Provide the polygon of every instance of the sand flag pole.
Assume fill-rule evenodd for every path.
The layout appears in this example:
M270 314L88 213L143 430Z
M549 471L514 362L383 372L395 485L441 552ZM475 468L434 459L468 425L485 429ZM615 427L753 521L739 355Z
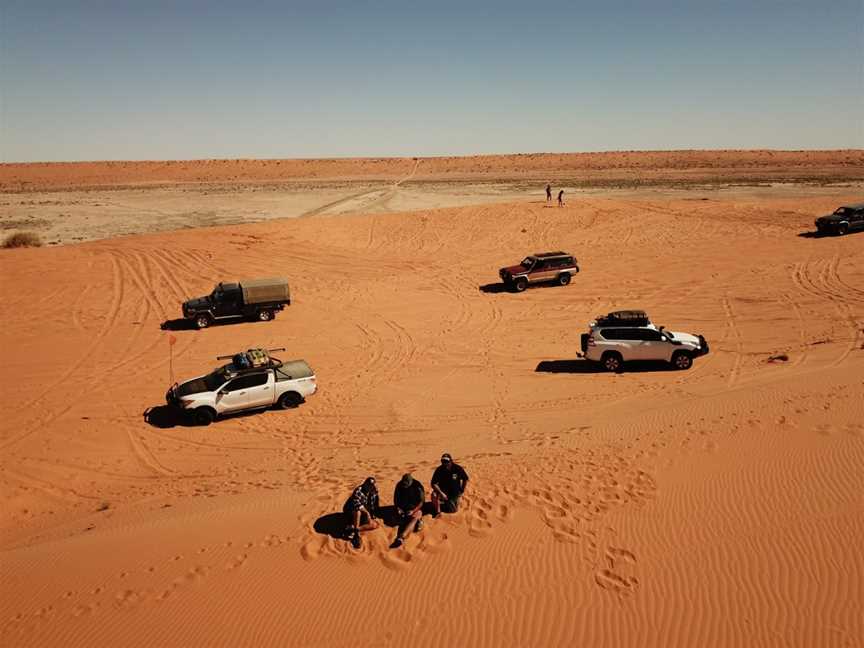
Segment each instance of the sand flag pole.
M168 338L169 350L169 384L172 385L174 384L173 364L173 347L177 340L176 336L169 334Z

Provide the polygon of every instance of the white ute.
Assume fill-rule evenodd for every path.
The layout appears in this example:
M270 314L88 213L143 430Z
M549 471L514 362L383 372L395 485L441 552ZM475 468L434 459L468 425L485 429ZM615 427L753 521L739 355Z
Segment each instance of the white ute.
M582 355L588 360L600 363L608 371L621 371L625 362L634 361L664 361L670 363L675 369L684 370L691 368L694 358L709 353L709 345L703 336L671 331L661 327L656 327L652 324L644 311L616 311L604 316L598 316L597 320L591 322L588 333L581 336Z
M316 377L310 366L302 359L284 362L272 357L264 349L252 349L232 356L221 356L217 359L231 357L233 361L208 374L175 384L167 391L166 398L168 405L189 413L198 425L208 425L221 415L276 406L282 409L297 407L317 390Z

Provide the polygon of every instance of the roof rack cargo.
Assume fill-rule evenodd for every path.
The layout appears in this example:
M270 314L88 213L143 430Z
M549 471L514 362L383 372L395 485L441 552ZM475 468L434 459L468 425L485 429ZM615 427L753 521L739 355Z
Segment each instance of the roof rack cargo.
M646 312L641 310L623 310L621 311L614 311L607 314L598 316L596 320L597 324L601 326L627 326L640 327L650 325L650 320Z
M273 351L285 351L284 347L270 349L258 348L251 348L242 352L227 355L217 356L217 360L230 359L232 362L233 368L237 371L265 368L278 367L282 365L281 361L275 358L271 357L269 353Z

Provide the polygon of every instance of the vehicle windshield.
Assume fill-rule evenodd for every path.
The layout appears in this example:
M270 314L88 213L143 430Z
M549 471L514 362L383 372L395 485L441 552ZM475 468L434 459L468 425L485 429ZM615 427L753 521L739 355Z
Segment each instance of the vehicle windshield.
M671 339L675 339L673 333L664 327L662 325L658 330L665 336L671 340Z
M217 287L218 288L215 288L211 294L211 298L218 301L221 297L222 293L221 289Z
M520 265L526 269L530 269L535 264L535 260L534 258L529 256L524 259L523 260Z
M229 376L226 365L205 376L203 379L209 391L216 391L228 380Z
M836 210L835 209L834 215L845 215L849 209L845 207L841 207Z

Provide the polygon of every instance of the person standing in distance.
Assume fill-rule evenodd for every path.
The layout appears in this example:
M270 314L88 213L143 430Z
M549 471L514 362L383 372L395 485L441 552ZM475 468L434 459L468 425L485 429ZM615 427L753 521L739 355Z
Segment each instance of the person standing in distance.
M565 204L563 199L564 191L563 189L559 191L557 199L558 203L558 207L563 207Z
M551 185L547 183L546 188L546 199L548 205L552 202L552 192Z
M438 517L442 510L451 514L458 510L460 499L465 490L469 478L465 470L459 465L452 461L452 457L448 452L441 456L441 465L437 467L433 474L431 483L432 489L431 501L434 509L433 517Z

